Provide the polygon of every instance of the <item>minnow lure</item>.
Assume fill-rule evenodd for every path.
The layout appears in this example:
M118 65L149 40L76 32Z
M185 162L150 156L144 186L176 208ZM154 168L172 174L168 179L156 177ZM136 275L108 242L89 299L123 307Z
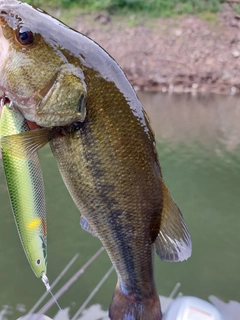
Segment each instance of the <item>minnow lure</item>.
M22 244L24 250L31 267L38 278L46 275L47 267L47 235L46 212L43 179L38 155L36 152L32 153L27 152L22 143L16 144L9 139L8 143L4 143L3 137L28 131L30 130L26 121L19 111L12 108L8 104L3 107L0 124L0 133L3 165L11 203L16 224ZM45 277L41 278L44 282Z

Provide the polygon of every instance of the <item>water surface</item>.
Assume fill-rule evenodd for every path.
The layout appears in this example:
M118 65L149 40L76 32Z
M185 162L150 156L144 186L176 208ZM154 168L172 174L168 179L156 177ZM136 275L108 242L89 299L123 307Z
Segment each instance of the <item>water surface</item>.
M192 295L205 299L210 295L214 295L225 301L232 300L240 301L240 277L239 273L240 259L240 199L239 195L240 185L240 98L236 96L175 94L143 93L138 94L151 120L156 136L158 150L164 178L175 200L183 213L192 237L193 247L193 255L188 261L181 263L167 263L155 258L155 275L159 294L168 296L177 282L182 282L181 291L186 295ZM100 241L81 229L79 225L79 214L62 181L50 150L47 146L40 153L43 170L46 194L48 221L48 277L52 282L75 254L80 254L75 263L56 288L59 289L101 246ZM5 183L2 166L0 166L0 193L1 213L0 238L0 319L15 319L29 311L45 290L41 281L35 277L29 266L22 249L13 219ZM104 251L89 268L58 301L63 308L69 307L71 316L75 313L112 264ZM116 277L114 272L104 284L88 306L92 308L92 312L100 316L95 319L106 319L102 310L107 310L116 284ZM55 305L46 313L51 317L57 313Z

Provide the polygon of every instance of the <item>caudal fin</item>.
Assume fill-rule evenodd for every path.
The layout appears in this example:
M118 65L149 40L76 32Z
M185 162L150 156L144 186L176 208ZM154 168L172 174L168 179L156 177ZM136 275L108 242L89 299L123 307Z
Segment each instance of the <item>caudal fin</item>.
M162 320L162 315L160 305L160 301L158 296L156 293L151 297L144 298L141 300L135 298L133 294L131 295L126 295L122 292L118 286L117 286L110 306L109 311L109 316L111 320Z

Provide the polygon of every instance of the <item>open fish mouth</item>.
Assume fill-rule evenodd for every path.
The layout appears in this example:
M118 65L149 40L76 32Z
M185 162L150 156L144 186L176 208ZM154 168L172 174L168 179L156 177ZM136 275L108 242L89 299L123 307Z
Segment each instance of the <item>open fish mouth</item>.
M3 95L0 97L0 107L2 108L5 106L3 105L9 104L9 108L10 107L12 106L12 102L7 96Z
M6 105L8 105L8 108L13 108L13 103L7 96L3 95L1 96L0 97L0 119L1 117L1 111L2 111L1 109ZM42 128L34 122L29 121L26 119L25 119L28 125L30 130L32 130L40 128ZM1 158L1 151L0 153L0 160Z

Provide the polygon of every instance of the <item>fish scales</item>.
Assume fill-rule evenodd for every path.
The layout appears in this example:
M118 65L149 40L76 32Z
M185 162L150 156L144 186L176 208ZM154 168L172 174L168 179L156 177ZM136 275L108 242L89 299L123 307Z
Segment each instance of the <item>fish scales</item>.
M10 139L17 141L25 141L31 150L37 150L49 141L65 184L81 214L80 223L84 229L99 237L105 247L118 275L118 281L109 311L110 320L162 320L160 304L153 276L153 249L154 245L160 258L166 261L183 261L191 255L191 240L183 216L171 196L163 180L155 144L155 138L147 117L134 91L120 67L103 49L90 39L64 25L47 14L15 0L6 1L0 0L0 48L0 61L9 61L0 65L0 88L17 107L28 121L32 121L42 128ZM43 55L49 56L49 62L39 58L38 47ZM30 84L37 76L38 90ZM27 62L21 70L21 68L21 61ZM8 59L10 54L15 57L12 61ZM28 76L33 67L35 72Z
M118 90L109 103L106 96L104 107L97 108L99 98L96 94L86 106L87 110L87 117L81 129L73 134L73 137L67 136L51 142L53 152L60 166L60 170L80 212L86 217L91 227L109 251L113 262L119 274L125 275L123 282L133 283L132 287L136 287L137 279L152 279L151 257L151 246L158 234L160 222L159 210L162 208L160 170L156 157L156 152L153 146L153 142L148 135L142 132L139 120L134 116L129 108L126 100L122 103ZM124 264L117 262L119 253ZM107 82L102 80L102 88L106 86ZM121 240L126 237L127 247ZM107 133L112 131L113 126L115 129L112 135ZM118 105L118 110L114 109L112 105ZM134 248L130 245L134 237ZM62 163L65 154L69 156ZM134 267L133 260L140 270ZM136 245L141 249L136 252ZM103 91L100 85L99 92ZM90 90L89 96L93 97ZM104 94L100 95L104 100ZM54 150L59 150L58 154ZM149 212L153 213L150 217Z
M156 157L156 151L153 147L153 141L140 129L139 120L128 107L127 100L122 103L117 90L111 101L107 103L107 98L104 107L97 108L99 98L97 94L87 104L87 117L80 130L76 132L71 136L66 136L50 142L66 185L82 215L86 217L91 227L105 246L121 280L120 281L125 292L133 292L139 298L156 291L153 278L152 251L151 247L158 234L160 222L159 211L162 207L160 169ZM106 86L108 82L102 81L102 87ZM118 110L114 109L112 105L119 105ZM114 135L106 134L114 129Z

